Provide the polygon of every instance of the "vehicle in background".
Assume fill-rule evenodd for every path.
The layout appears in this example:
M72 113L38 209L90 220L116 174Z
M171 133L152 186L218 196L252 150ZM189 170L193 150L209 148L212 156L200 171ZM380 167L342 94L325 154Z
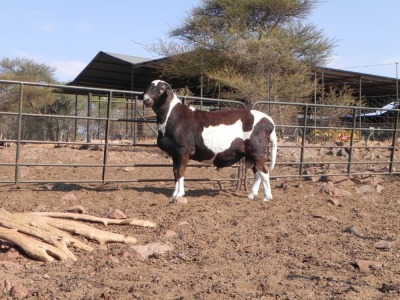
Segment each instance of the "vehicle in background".
M346 121L353 121L354 117L356 118L356 121L360 121L364 123L384 123L390 121L390 119L395 118L395 117L397 113L396 109L399 109L400 103L400 102L395 101L397 102L392 102L386 105L379 109L378 110L374 109L374 111L365 110L359 114L353 115L346 115L342 117Z

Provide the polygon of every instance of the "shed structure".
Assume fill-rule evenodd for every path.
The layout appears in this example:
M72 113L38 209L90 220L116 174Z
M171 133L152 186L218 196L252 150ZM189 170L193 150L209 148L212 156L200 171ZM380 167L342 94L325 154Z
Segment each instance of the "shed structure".
M150 82L160 76L160 64L168 58L153 59L114 53L100 51L82 71L69 85L126 90L144 91ZM323 67L319 67L315 69L314 77L321 83L327 87L330 85L342 86L346 85L356 91L356 97L367 97L376 96L383 97L398 98L398 78L387 77L370 74L354 72L337 69ZM174 87L179 88L179 83L174 83Z

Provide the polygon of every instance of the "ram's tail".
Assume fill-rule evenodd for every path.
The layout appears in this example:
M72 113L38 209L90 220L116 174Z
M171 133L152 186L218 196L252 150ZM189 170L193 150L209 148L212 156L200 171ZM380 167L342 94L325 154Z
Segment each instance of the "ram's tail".
M271 143L272 147L271 154L271 161L270 170L273 170L275 166L277 153L277 137L276 133L275 128L274 128L269 137L269 139Z

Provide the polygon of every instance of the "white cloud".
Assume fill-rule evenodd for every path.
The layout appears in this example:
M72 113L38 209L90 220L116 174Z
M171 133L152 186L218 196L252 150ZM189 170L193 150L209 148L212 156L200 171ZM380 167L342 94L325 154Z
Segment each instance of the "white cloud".
M89 23L85 22L76 22L74 26L74 32L77 34L81 34L88 33L91 29L91 25Z
M327 67L338 69L340 69L348 67L349 65L345 58L342 57L338 55L334 55L332 56L331 56L327 65Z
M47 59L43 56L30 53L26 51L20 50L14 50L11 58L27 58L32 60L37 63L42 63L52 67L56 68L55 75L56 79L61 82L69 82L76 78L79 74L87 65L87 63L81 61L73 60L51 60Z
M40 26L41 30L46 32L51 33L57 32L57 26L52 24L41 24Z
M70 61L57 60L53 60L49 62L50 65L56 68L56 76L59 81L63 82L67 82L71 81L85 68L87 64L83 62L79 61L69 60Z
M397 63L395 62L400 63L400 56L396 56L398 57L391 57L383 59L381 61L382 64L391 64L395 65Z
M17 49L12 51L12 57L9 58L26 58L31 59L35 61L42 61L43 59L43 57L36 55L33 54L27 51Z

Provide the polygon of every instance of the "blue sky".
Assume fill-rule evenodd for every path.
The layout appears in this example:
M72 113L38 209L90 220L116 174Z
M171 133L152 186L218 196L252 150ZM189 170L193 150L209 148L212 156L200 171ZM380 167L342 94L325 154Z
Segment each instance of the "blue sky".
M0 58L9 58L24 57L53 66L57 69L56 76L59 81L67 82L74 79L99 51L110 52L152 58L143 45L148 45L158 39L166 40L168 30L180 24L183 18L188 15L192 7L199 4L200 0L137 1L117 0L112 1L100 0L71 0L67 1L45 0L0 0L1 5L0 16L0 26L3 30L0 45ZM328 67L340 68L352 71L392 77L396 77L396 62L400 62L400 41L397 35L397 30L400 26L398 14L400 10L400 0L322 0L308 20L324 31L326 36L337 40L337 45Z
M400 20L399 16L400 8L400 1L396 0L322 0L318 6L312 13L309 20L315 24L324 31L326 36L337 39L336 47L328 67L343 69L351 71L392 77L396 77L396 62L400 63L400 41L397 31L400 26ZM398 65L398 75L400 78L400 65Z

